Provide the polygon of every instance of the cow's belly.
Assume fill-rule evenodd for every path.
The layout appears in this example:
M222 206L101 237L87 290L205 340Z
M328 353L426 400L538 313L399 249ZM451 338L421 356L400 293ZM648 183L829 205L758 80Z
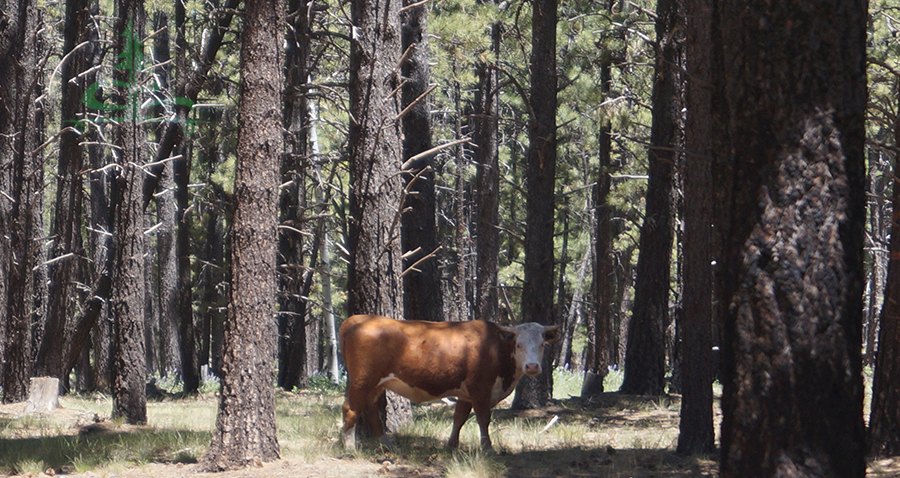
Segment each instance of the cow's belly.
M501 401L511 394L516 387L518 379L513 380L509 386L505 388L503 386L504 379L502 377L498 377L495 381L491 389L490 404L490 408L494 407Z
M457 388L449 388L439 395L435 395L421 388L416 387L405 382L398 378L393 373L379 381L379 385L398 394L407 398L416 403L420 403L432 401L447 397L456 397L462 400L472 401L464 382Z

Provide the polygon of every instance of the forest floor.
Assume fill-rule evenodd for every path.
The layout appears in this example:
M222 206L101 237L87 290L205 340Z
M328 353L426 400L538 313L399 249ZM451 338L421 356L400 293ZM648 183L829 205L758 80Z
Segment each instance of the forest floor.
M23 414L24 404L0 405L0 472L31 477L62 475L81 478L140 478L373 477L520 477L524 478L553 477L718 477L717 455L683 457L673 453L678 431L679 396L637 397L612 393L591 404L575 398L560 400L556 406L530 412L514 412L502 406L494 411L491 430L497 453L484 454L477 450L477 427L472 419L463 430L461 452L449 453L444 446L450 427L451 408L442 402L418 408L416 423L395 436L396 452L382 451L363 439L363 451L345 452L338 441L339 394L279 394L277 409L282 459L224 473L203 473L195 462L209 441L217 402L212 394L183 400L174 398L151 401L148 405L149 426L135 427L102 418L109 410L109 397L63 397L62 407L45 414ZM900 457L869 462L868 477L900 477ZM722 416L716 412L716 427Z

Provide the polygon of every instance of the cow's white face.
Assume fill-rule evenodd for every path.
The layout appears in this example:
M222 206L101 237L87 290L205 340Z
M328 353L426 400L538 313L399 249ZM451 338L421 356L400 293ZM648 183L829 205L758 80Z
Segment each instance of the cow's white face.
M548 344L557 340L561 325L551 326L546 326L536 323L527 323L512 327L500 327L505 332L513 336L508 338L516 341L514 356L517 368L525 375L534 376L539 375L542 370L541 365L544 347Z

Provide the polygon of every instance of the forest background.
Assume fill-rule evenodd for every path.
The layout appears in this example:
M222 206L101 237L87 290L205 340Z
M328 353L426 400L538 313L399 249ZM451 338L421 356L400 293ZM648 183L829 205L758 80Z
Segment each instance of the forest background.
M144 2L126 24L128 2L51 1L21 4L13 0L2 11L19 13L22 41L4 35L1 45L7 67L3 95L2 203L0 257L0 372L3 402L23 401L31 375L59 376L68 390L112 392L144 386L113 383L119 340L138 340L146 370L137 377L178 375L188 394L220 371L230 289L234 183L238 146L242 16L238 2ZM607 367L648 368L647 379L627 379L623 386L636 393L679 392L683 258L683 116L674 113L676 127L663 147L652 135L661 64L676 77L682 70L682 30L677 20L659 35L663 8L648 2L560 1L556 9L556 167L549 196L537 199L555 208L551 244L541 246L552 253L552 306L545 321L565 324L566 336L554 351L554 366L602 375ZM527 183L530 119L536 115L531 95L533 11L527 3L434 0L405 6L404 14L427 9L418 48L401 50L429 68L425 87L404 104L427 107L430 133L404 138L428 143L403 159L406 180L419 187L409 199L431 204L417 224L403 220L405 240L431 236L420 243L404 243L404 317L437 320L487 319L509 325L531 317L526 266L528 197L537 195ZM351 152L350 43L354 35L347 3L325 1L307 4L287 1L283 109L284 125L280 188L276 310L278 387L301 390L318 373L341 379L334 330L348 313L351 252ZM873 367L888 268L893 168L898 149L898 8L884 0L869 4L868 53L866 280L862 337L863 365ZM664 305L648 313L647 338L638 356L663 356L664 376L639 357L627 362L629 326L640 287L654 289ZM111 279L115 250L139 248L129 281ZM663 232L660 245L641 245L648 218ZM140 310L116 310L116 294L139 295ZM667 92L671 112L684 111L684 90L676 87ZM485 229L496 230L496 257L484 259ZM637 274L641 256L664 277ZM596 251L605 251L608 269L600 268ZM122 149L119 137L129 138L133 151ZM125 403L119 412L140 422ZM665 160L651 161L653 151L667 153ZM120 325L122 314L142 318Z

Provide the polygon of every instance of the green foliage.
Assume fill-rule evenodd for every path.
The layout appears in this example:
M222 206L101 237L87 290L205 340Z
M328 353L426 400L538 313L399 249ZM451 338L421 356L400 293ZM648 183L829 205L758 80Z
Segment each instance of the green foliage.
M309 377L306 392L327 395L336 395L344 393L347 385L345 376L339 383L333 383L327 373L319 373Z
M184 383L182 379L178 374L174 373L163 374L156 372L149 376L148 380L165 393L170 396L180 396L184 391ZM217 393L221 387L221 382L217 377L212 376L208 379L202 380L198 391L203 394L208 394Z

